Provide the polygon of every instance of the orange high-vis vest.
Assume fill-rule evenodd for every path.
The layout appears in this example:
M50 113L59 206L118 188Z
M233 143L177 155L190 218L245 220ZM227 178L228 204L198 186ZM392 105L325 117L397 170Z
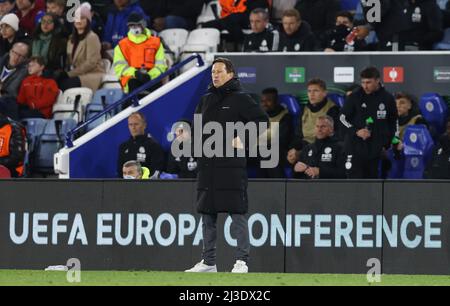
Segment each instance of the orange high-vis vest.
M10 124L6 124L6 125L0 128L0 157L6 157L10 155L10 150L9 146L10 142L10 139L12 135L12 127Z
M222 9L221 14L221 18L223 18L227 17L232 14L239 13L243 13L247 10L247 6L246 4L247 0L220 0L220 4Z
M149 71L155 66L155 60L156 54L160 48L161 42L160 38L158 37L151 36L144 42L140 44L136 44L132 42L128 37L120 41L119 44L121 51L129 66L138 69L144 68ZM132 77L132 76L122 76L120 81L124 88Z

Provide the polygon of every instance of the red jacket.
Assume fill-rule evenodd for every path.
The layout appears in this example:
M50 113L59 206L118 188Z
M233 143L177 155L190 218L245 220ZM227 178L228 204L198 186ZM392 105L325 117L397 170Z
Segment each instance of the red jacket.
M46 119L50 119L52 116L52 110L53 106L56 101L59 94L59 89L56 83L53 79L49 79L38 76L29 76L24 79L21 85L17 99L17 102L20 104L27 105L31 109L35 109L42 113Z
M247 5L246 4L247 0L242 0L238 1L234 0L220 0L219 2L222 8L221 14L221 18L223 18L227 17L232 14L240 13L244 13L247 9Z
M36 0L34 6L34 7L27 15L23 16L22 15L21 11L17 10L16 14L19 19L19 28L21 29L29 35L33 34L34 30L36 26L36 17L41 11L45 11L45 1L43 0Z

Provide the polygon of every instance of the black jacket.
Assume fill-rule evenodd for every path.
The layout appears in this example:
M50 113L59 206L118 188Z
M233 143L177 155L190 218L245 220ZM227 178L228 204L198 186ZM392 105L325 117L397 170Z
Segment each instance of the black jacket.
M331 137L321 140L317 140L312 144L308 145L302 150L299 161L312 168L319 168L320 170L319 179L341 179L346 178L345 165L345 159L342 145L335 137ZM294 178L299 179L310 179L305 173L294 173Z
M27 65L28 64L26 61L16 67L14 71L10 74L8 76L2 83L0 80L1 86L1 97L6 98L4 97L15 99L17 98L20 87L23 80L28 74ZM0 60L0 75L6 65L7 66L9 62L9 54L5 54Z
M294 129L293 120L291 114L287 113L287 114L283 116L279 123L279 150L282 160L279 162L284 163L285 159L284 157L286 156L289 149L289 145L290 145L293 139L294 133ZM274 111L268 113L269 118L277 117L281 112L285 110L284 106L278 105Z
M227 213L240 214L244 214L248 211L246 158L238 157L215 157L209 158L204 156L198 159L198 171L197 198L198 212L205 214ZM222 127L224 132L227 122L232 123L241 122L245 124L251 122L259 123L264 122L268 124L268 118L262 109L249 95L242 92L240 82L234 78L220 88L210 87L207 94L203 96L195 111L196 114L202 114L202 122L203 126L210 122L218 122ZM203 136L204 143L211 135ZM232 144L226 144L224 139L224 147ZM199 123L194 122L194 132L196 129L195 124Z
M152 19L160 17L165 17L171 15L183 17L189 20L194 23L201 12L205 1L203 0L192 0L188 1L184 0L152 0L150 1L140 1L141 6L144 10Z
M414 3L410 0L381 0L381 18L383 22L376 22L371 24L376 31L379 41L379 50L392 50L392 43L397 35L400 50L404 50L405 45L415 45L422 50L431 50L433 44L440 41L443 35L443 25L442 14L435 0L416 0ZM363 10L365 14L372 8L364 6Z
M433 153L432 159L427 166L425 173L425 178L430 179L446 179L446 180L450 179L450 137L447 135L443 135L439 140L439 142Z
M14 44L18 42L22 42L29 43L30 41L30 36L27 35L23 30L19 29L19 31L17 31L15 36L12 42L8 42L10 41L6 39L3 39L0 35L0 57L4 56L4 55L8 54Z
M292 35L288 35L282 30L280 36L280 41L278 51L285 52L295 52L316 51L316 39L313 33L312 33L310 25L304 21L301 25L298 31Z
M171 174L177 174L179 179L190 179L197 178L197 173L198 165L197 160L193 157L184 157L176 158L171 154L169 154L167 172Z
M394 97L382 87L377 91L367 96L361 87L355 91L348 97L341 114L340 120L343 125L343 129L345 137L345 152L349 155L356 155L370 159L375 159L379 158L383 147L389 147L397 129L397 122L398 118L396 104ZM365 141L356 135L357 130L368 128L371 132L371 138ZM372 118L374 124L367 124L368 118Z
M347 44L346 39L348 35L352 32L352 28L348 28L344 25L334 27L334 29L330 31L326 34L322 43L322 48L329 48L334 50L338 52L347 51L364 51L368 48L365 40L361 40L355 39L353 46Z
M135 139L131 137L128 141L120 145L119 150L119 157L118 161L117 168L118 177L122 178L122 168L125 163L129 161L134 160L140 162L142 166L150 169L150 174L153 175L156 171L160 171L160 172L164 170L165 162L164 152L160 145L152 138L146 135L142 135L135 138Z
M243 48L243 52L269 52L278 51L279 42L280 36L279 38L279 33L277 30L273 30L270 28L266 28L263 32L259 33L252 33L245 36Z
M321 37L326 31L332 29L335 25L336 14L340 11L341 7L339 0L299 0L295 7L300 13L302 17L302 20L307 21L311 26L314 33L317 37Z
M12 129L12 134L8 145L10 153L8 156L0 156L0 165L2 165L9 169L13 177L17 177L18 174L16 170L17 167L23 166L23 164L26 152L26 139L24 127L20 123L13 121L1 114L0 115L0 129L7 125L11 125Z

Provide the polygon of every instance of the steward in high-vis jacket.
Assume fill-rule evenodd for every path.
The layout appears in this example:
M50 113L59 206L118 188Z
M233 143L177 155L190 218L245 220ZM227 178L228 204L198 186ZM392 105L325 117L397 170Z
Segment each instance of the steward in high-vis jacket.
M138 88L144 84L156 78L165 72L168 68L165 62L165 55L164 48L159 37L153 36L150 30L146 28L146 22L143 16L139 14L134 13L129 16L128 22L129 30L128 37L120 41L114 52L114 70L121 83L125 93L128 93Z

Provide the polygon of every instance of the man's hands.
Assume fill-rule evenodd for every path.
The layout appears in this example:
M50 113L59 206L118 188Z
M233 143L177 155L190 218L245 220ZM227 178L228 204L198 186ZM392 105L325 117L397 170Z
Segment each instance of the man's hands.
M138 81L142 83L146 83L150 81L151 79L148 73L145 73L139 70L138 69L135 73L135 77Z
M364 140L364 141L370 138L371 136L371 132L367 129L362 129L357 131L356 135Z
M304 173L309 177L312 179L319 178L320 173L320 169L316 167L310 167L304 163L300 162L299 162L295 165L294 170L295 172L300 173Z
M288 162L292 165L293 165L298 161L300 153L301 152L294 149L291 149L288 153L287 158Z

